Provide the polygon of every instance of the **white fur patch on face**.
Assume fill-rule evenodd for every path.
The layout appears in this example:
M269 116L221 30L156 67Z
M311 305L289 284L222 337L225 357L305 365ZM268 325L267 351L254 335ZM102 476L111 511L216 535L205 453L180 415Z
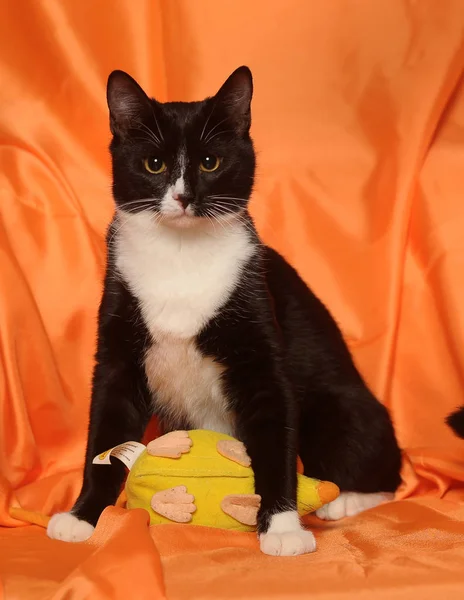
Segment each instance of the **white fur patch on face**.
M185 193L185 185L184 174L181 172L181 176L175 181L174 185L168 187L165 194L160 203L160 212L169 216L180 216L184 215L184 210L180 204L175 200L176 196L181 195ZM187 209L187 215L194 216L190 206Z
M47 530L47 534L49 538L70 542L81 542L87 540L93 534L94 528L93 526L85 521L80 520L69 512L59 513L52 516L48 524Z
M180 168L180 175L174 183L168 187L160 203L160 212L166 215L175 217L185 215L184 210L181 205L177 202L176 197L185 194L186 190L185 176L186 162L185 150L181 150L178 156L178 161ZM188 216L193 216L192 208L189 206L185 212Z
M347 517L356 515L364 511L394 499L394 494L390 493L374 493L366 494L354 492L343 492L335 500L325 505L316 511L316 515L321 519L326 520L338 520Z
M313 533L302 528L297 511L285 511L276 514L271 517L270 525L268 531L260 535L260 548L263 553L274 556L294 556L312 552L316 549L316 543Z

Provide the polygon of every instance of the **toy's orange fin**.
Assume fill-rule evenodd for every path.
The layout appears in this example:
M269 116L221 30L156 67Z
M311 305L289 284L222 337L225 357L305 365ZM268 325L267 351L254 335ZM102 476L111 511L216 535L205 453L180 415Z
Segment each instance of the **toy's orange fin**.
M47 528L50 517L46 515L39 513L31 511L18 507L10 507L9 512L10 516L18 520L28 523L38 525L42 527Z
M166 490L155 493L151 500L151 507L156 513L172 521L180 523L186 523L191 521L192 515L196 509L194 502L194 496L187 493L187 486L177 486Z
M218 453L224 457L233 461L243 466L248 467L251 465L251 460L246 451L245 447L243 443L237 440L221 440L217 442L217 449Z
M340 495L340 491L337 485L331 482L325 481L319 481L317 488L318 494L322 505L328 504L334 500Z
M221 503L221 507L224 512L242 524L250 526L255 526L257 523L257 515L261 502L261 496L254 494L241 494L237 495L229 495L224 498Z
M150 442L147 447L148 454L158 457L176 458L180 458L182 454L189 452L193 443L187 431L173 431L158 438Z
M127 503L127 494L125 490L126 489L123 489L120 494L116 502L115 506L123 508L125 508L125 507Z

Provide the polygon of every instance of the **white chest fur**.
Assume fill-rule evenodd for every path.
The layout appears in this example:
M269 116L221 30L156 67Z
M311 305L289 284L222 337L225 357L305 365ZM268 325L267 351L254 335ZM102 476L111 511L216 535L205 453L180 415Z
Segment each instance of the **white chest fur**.
M228 223L224 227L180 230L154 224L149 215L142 213L130 216L123 215L116 241L116 267L139 302L143 318L153 338L153 345L147 352L145 366L150 387L156 395L156 400L172 417L186 417L194 427L232 432L231 417L227 410L221 382L222 369L212 358L203 356L196 347L195 337L225 303L236 285L243 266L253 254L254 248L244 227L239 223Z
M150 331L155 335L162 333L188 340L195 337L226 301L236 284L244 264L251 256L254 250L244 226L239 223L230 223L215 229L210 225L202 229L175 229L155 224L145 212L130 216L123 215L124 222L117 235L116 244L117 268L140 303L143 316Z
M146 356L145 367L149 385L156 395L156 404L175 422L182 422L186 418L193 428L207 429L234 435L233 415L228 409L227 400L224 394L221 378L223 371L222 367L209 357L205 357L197 350L194 341L177 338L162 337L151 347Z

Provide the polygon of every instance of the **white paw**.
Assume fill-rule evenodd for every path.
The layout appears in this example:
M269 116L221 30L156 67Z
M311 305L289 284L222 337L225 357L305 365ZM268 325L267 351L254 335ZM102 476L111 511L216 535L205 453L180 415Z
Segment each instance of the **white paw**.
M338 498L320 508L316 512L316 516L324 520L337 520L356 515L364 511L377 506L385 502L391 501L394 497L394 493L375 493L367 494L352 492L342 492Z
M306 530L301 527L300 521L296 511L286 511L275 515L271 519L269 528L267 532L260 535L260 548L263 553L274 556L294 556L312 552L316 549L316 541L312 532Z
M312 552L316 550L316 541L312 532L301 529L297 531L281 533L269 533L261 534L260 539L260 548L263 553L274 556L294 556Z
M70 542L81 542L87 540L93 534L94 528L93 526L85 521L79 519L67 511L66 513L58 513L52 516L47 527L47 534L50 538Z

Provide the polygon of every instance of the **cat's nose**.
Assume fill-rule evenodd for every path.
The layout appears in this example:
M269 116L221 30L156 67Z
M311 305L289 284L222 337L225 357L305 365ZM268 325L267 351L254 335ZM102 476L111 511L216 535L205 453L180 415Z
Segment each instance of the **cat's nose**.
M188 207L191 202L191 198L189 196L182 194L178 194L175 196L175 200L181 205L184 210Z

